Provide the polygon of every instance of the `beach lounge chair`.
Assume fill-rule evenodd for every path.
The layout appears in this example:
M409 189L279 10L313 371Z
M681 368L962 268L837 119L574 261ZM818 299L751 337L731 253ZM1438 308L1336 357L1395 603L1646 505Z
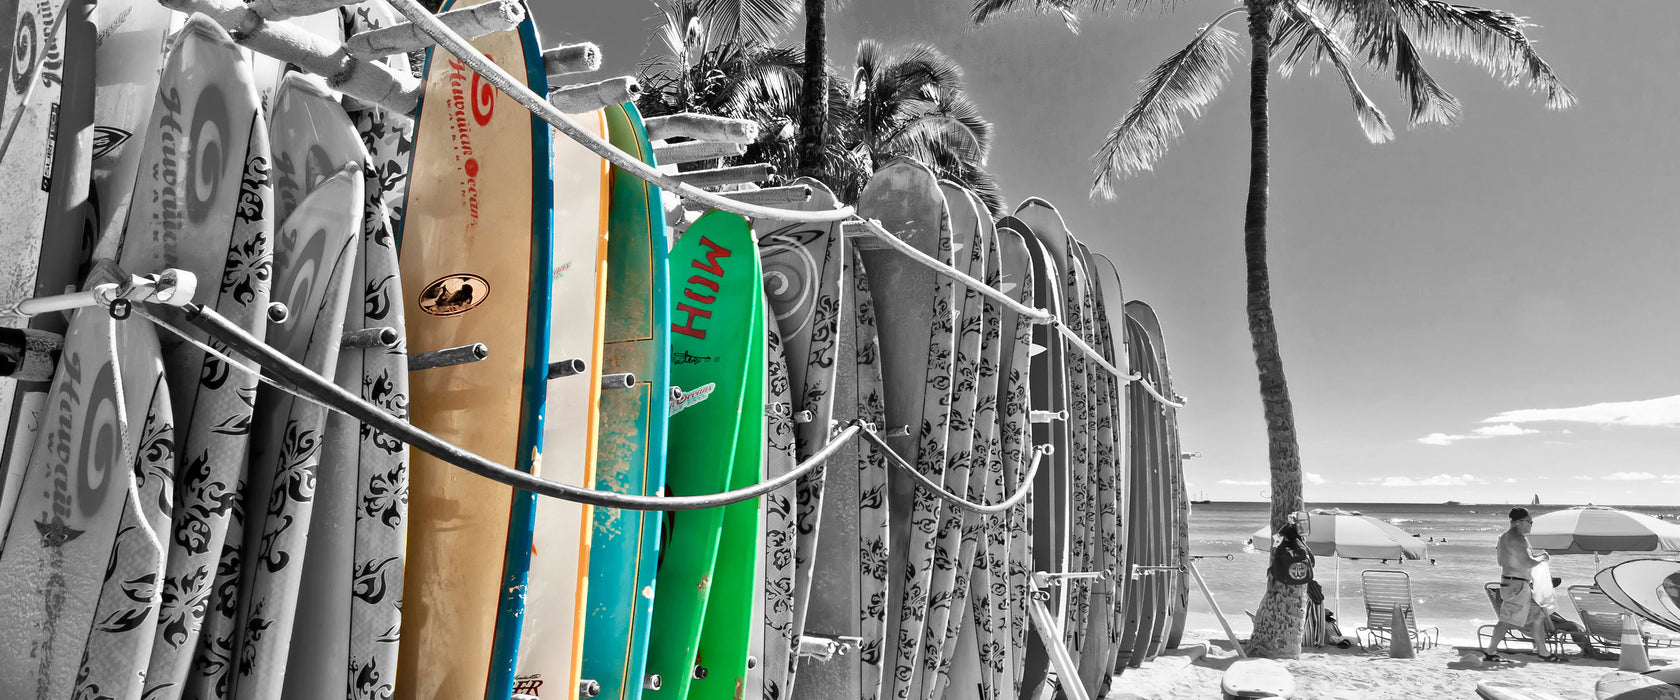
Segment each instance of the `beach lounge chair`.
M1595 585L1579 584L1567 588L1570 598L1580 615L1583 626L1595 643L1613 648L1621 646L1622 634L1621 614L1640 616L1619 606ZM1653 631L1642 619L1639 624L1645 648L1672 647L1680 646L1680 636L1661 631Z
M1532 649L1532 636L1527 629L1513 628L1500 643L1499 651L1528 651ZM1545 646L1548 655L1560 655L1565 653L1565 643L1571 641L1569 633L1562 631L1554 631L1547 637ZM1496 620L1502 600L1500 582L1487 582L1484 587L1487 596L1493 608ZM1489 624L1478 627L1478 645L1485 650L1491 638L1495 625ZM1521 642L1526 648L1519 648L1513 645Z
M1369 570L1362 573L1362 578L1367 625L1356 628L1355 632L1362 646L1369 648L1388 647L1396 624L1404 624L1415 648L1425 649L1439 643L1439 629L1435 627L1419 628L1416 623L1409 576L1406 572L1397 570ZM1403 620L1397 622L1393 618L1393 606L1398 603L1402 606Z

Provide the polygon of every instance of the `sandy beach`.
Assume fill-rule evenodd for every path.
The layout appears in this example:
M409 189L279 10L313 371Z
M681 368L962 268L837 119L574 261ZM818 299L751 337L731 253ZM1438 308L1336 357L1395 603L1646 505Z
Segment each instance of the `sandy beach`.
M1417 652L1414 659L1389 658L1386 651L1367 652L1360 649L1309 649L1297 659L1284 662L1297 683L1295 698L1310 700L1364 700L1437 698L1475 698L1476 683L1497 680L1548 690L1568 699L1592 700L1594 684L1606 673L1617 670L1617 661L1581 658L1572 646L1569 663L1543 663L1529 653L1505 653L1515 663L1495 666L1481 663L1481 653L1473 647L1445 643ZM1220 697L1220 680L1225 669L1238 658L1229 641L1217 633L1187 631L1182 648L1117 677L1105 700L1204 700ZM1680 663L1680 649L1654 649L1648 652L1653 669ZM1207 653L1196 659L1195 647L1207 643Z

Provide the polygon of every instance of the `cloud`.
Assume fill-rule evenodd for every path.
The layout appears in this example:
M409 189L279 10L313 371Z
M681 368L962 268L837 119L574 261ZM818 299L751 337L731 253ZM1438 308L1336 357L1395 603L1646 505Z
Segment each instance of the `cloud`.
M1601 403L1571 408L1537 409L1522 409L1509 411L1484 419L1482 423L1522 423L1555 422L1580 423L1609 426L1680 427L1680 395L1645 400Z
M1268 486L1270 482L1256 480L1252 481L1244 480L1222 479L1215 483L1223 485L1246 486Z
M1438 475L1421 478L1417 478L1402 476L1391 476L1365 482L1372 485L1383 487L1451 486L1459 486L1490 483L1485 480L1469 474L1453 475L1443 473Z
M1542 431L1526 428L1509 423L1493 425L1475 428L1470 434L1457 434L1433 433L1417 440L1418 442L1429 445L1446 446L1458 441L1537 434Z
M1657 475L1647 472L1617 472L1599 477L1603 480L1612 481L1643 481L1657 479Z
M1311 472L1304 472L1304 479L1306 483L1318 485L1327 483L1327 479L1320 474Z
M1661 477L1661 483L1666 484L1680 484L1680 474L1668 474Z
M1507 478L1502 481L1505 483L1517 483L1517 480L1515 478Z

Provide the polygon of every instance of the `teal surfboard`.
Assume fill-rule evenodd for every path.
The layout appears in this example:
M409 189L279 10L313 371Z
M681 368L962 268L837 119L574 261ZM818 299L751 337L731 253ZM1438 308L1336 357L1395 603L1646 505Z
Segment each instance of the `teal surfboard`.
M638 384L630 389L605 391L600 398L600 429L596 462L596 488L651 497L662 492L666 482L667 424L671 403L670 271L660 190L616 167L611 174L606 307L602 372L635 374ZM594 511L589 570L589 604L582 661L582 678L600 684L602 698L626 700L641 698L655 601L646 594L654 589L660 549L661 513L599 508ZM615 145L653 164L652 152L634 105L626 104L605 109L609 134Z
M731 486L742 422L762 424L762 388L754 376L753 347L762 345L762 280L757 250L749 224L740 216L712 210L695 221L671 250L670 265L673 288L670 327L672 349L671 384L690 396L673 409L668 429L667 486L673 495L697 495L721 492ZM646 690L643 697L688 698L699 666L697 654L711 594L727 507L666 514L656 593L646 674L660 676L660 690ZM748 609L740 609L741 618L751 618ZM730 672L720 665L718 674Z

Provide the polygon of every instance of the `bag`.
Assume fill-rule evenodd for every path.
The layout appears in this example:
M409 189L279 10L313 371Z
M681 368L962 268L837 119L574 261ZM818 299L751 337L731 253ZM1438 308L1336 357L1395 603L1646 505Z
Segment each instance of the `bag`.
M1302 585L1312 580L1314 563L1312 554L1304 545L1286 542L1274 547L1271 566L1268 573L1274 579L1288 585Z

